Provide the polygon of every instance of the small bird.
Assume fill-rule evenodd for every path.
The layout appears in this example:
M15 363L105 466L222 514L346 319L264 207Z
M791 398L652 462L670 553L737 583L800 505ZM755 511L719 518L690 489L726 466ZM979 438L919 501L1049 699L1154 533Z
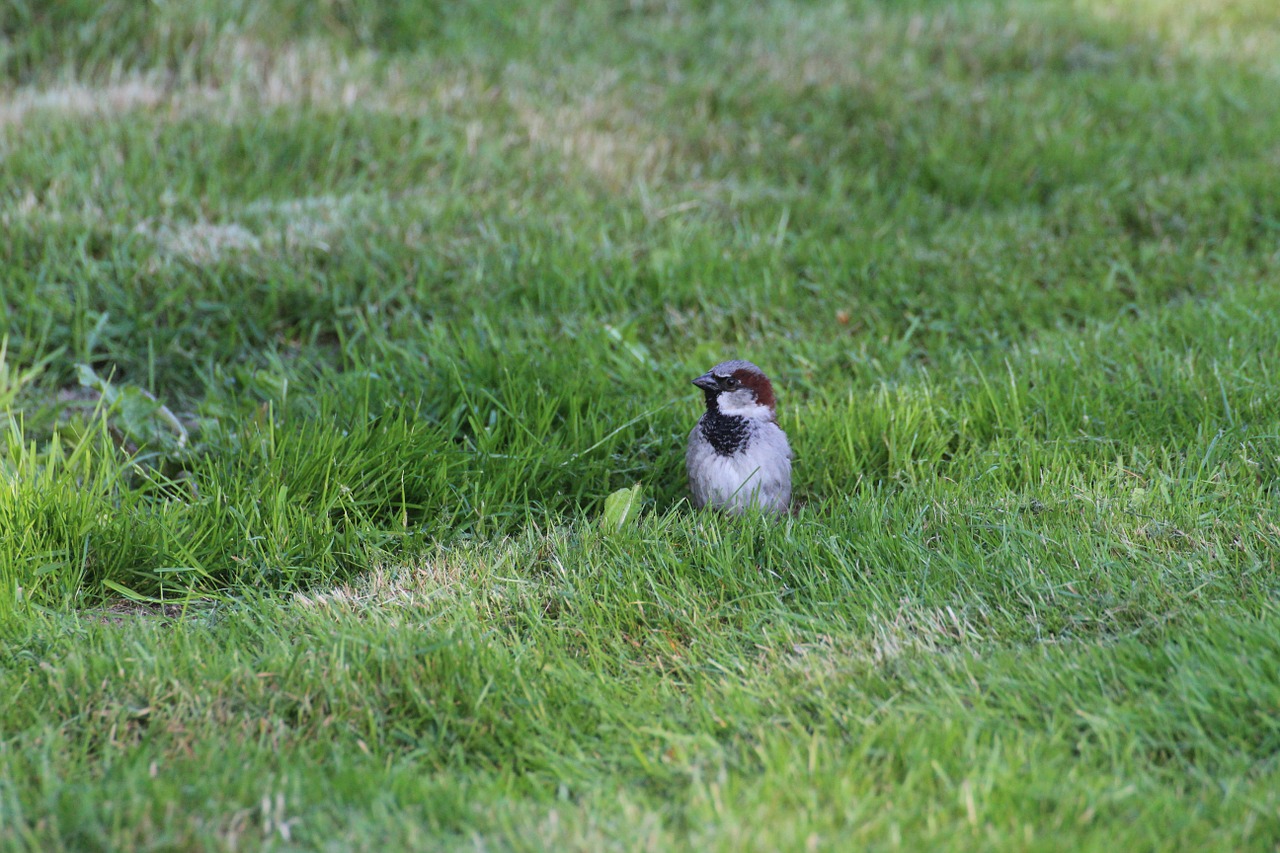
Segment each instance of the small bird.
M692 381L705 394L706 410L689 436L686 463L694 505L700 508L708 505L740 515L750 507L783 514L789 509L791 490L791 452L786 435L776 424L776 399L770 381L755 364L742 360L731 360L720 363Z

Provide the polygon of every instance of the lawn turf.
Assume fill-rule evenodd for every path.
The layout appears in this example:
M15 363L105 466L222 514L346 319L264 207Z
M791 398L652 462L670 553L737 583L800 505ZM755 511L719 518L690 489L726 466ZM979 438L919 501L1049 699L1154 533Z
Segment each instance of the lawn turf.
M4 849L957 850L1274 849L1280 842L1280 381L1280 13L1269 0L973 2L560 3L19 1L0 11L0 840ZM796 513L782 521L693 513L685 499L682 444L701 403L687 380L726 357L751 357L773 377L795 458ZM643 516L617 531L599 522L605 497L640 482Z

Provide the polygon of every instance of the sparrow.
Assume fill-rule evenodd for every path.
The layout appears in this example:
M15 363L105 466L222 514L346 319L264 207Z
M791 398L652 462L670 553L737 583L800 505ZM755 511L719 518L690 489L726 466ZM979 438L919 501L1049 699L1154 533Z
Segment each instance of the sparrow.
M755 364L741 359L721 362L691 382L704 392L706 409L689 435L686 464L694 505L699 508L709 506L741 515L750 507L783 514L789 509L791 490L791 452L786 435L776 424L776 398L770 381Z

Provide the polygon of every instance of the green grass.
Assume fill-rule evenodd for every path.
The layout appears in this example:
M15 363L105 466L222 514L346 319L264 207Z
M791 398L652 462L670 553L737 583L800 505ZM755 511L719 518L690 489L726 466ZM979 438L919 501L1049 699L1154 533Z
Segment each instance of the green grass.
M0 10L0 845L4 849L962 850L1275 849L1280 843L1280 148L1280 15L1269 1L669 3L57 2ZM690 378L725 357L751 357L774 377L796 458L796 513L783 521L694 513L685 500L682 444L699 410ZM638 482L645 488L642 518L616 531L600 524L606 496Z

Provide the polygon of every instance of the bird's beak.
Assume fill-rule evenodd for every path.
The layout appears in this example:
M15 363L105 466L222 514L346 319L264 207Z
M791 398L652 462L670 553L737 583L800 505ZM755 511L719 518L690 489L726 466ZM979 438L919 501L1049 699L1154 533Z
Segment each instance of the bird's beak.
M719 389L719 384L715 377L709 372L692 380L692 384L702 389L710 391L715 391Z

